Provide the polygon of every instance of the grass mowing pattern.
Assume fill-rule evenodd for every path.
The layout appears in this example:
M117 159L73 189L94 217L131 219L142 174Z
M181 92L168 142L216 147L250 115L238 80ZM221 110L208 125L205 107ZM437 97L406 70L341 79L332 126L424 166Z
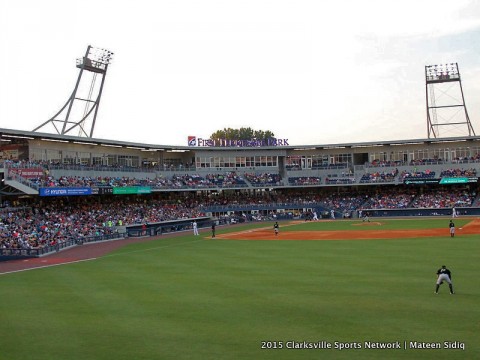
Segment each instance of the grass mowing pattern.
M1 359L248 359L311 359L316 358L397 359L480 358L478 339L480 312L478 306L479 292L476 275L480 273L480 241L477 236L365 241L225 241L186 236L130 246L100 260L0 276L3 311L0 316L2 335L0 339ZM263 340L308 342L336 342L393 341L464 342L467 350L287 350L261 350ZM435 272L444 262L452 271L456 295L450 296L444 284L439 295L434 295ZM321 230L326 223L317 223Z

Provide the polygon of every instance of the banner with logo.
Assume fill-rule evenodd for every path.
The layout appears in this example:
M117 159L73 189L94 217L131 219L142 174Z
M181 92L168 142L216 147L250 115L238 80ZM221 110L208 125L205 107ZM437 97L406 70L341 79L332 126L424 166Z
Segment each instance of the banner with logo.
M195 136L188 136L188 146L193 147L258 147L276 147L289 146L289 140L287 139L274 138L262 139L239 140L219 139L210 139L198 138Z
M458 184L473 183L477 183L478 181L478 177L445 177L440 180L440 184Z
M144 187L138 186L136 187L114 187L113 190L113 194L116 195L136 194L150 194L151 192L151 188L149 187Z
M9 168L9 174L16 174L20 176L21 177L28 179L35 178L39 178L43 176L44 175L43 170L42 168Z
M52 187L48 188L40 188L39 191L39 196L75 196L90 195L92 194L92 190L91 188L83 187Z

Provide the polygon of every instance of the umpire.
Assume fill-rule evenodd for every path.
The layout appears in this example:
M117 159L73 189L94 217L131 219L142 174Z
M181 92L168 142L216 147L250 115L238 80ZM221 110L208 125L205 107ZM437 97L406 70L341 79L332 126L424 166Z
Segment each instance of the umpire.
M454 294L453 287L451 279L451 272L444 264L440 269L438 269L436 273L438 277L437 278L435 294L438 294L438 291L441 284L445 281L449 284L450 292L450 294Z

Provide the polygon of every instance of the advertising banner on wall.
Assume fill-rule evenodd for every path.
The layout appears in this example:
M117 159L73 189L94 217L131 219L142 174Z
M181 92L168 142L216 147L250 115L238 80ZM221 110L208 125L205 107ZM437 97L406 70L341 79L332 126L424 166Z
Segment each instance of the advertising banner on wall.
M116 195L136 194L150 194L151 192L151 188L149 187L144 187L138 186L136 187L114 187L113 190L113 194Z
M477 183L478 181L478 177L445 177L440 180L440 184L460 184L473 183Z
M53 187L49 188L40 188L39 191L39 196L73 196L90 195L92 194L92 190L91 188L81 187Z
M42 168L9 168L9 174L16 174L24 178L28 179L35 178L39 178L43 176L44 175L43 170Z
M408 178L404 179L404 184L407 185L426 185L439 184L440 180L439 178Z

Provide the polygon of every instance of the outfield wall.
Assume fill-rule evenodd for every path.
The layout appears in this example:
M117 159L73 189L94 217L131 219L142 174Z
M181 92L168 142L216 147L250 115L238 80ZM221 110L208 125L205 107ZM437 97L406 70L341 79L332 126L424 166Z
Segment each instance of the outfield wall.
M102 241L122 239L125 238L124 234L120 234L111 234L98 236L84 237L75 239L71 239L62 242L55 245L50 245L39 248L25 249L0 249L0 261L4 261L20 259L34 258L41 257L50 253L55 252L61 251L72 247L82 245L86 243L90 243Z
M439 209L416 208L414 209L367 209L363 210L363 214L368 211L373 217L390 217L394 216L397 217L420 216L452 216L452 209L443 208ZM457 212L460 216L480 216L480 208L456 208Z

